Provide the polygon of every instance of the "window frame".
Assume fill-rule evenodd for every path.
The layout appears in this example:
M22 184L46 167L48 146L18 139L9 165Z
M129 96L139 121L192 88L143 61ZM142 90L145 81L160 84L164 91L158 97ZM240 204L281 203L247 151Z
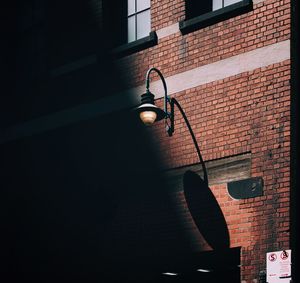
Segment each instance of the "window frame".
M103 21L104 33L108 40L108 48L110 49L111 55L115 58L119 58L130 55L143 50L149 48L158 44L158 40L157 35L155 31L150 31L148 35L144 37L128 43L128 29L127 25L128 9L128 2L123 0L118 0L125 5L121 7L119 6L116 8L114 3L110 0L103 0ZM151 0L150 1L150 30L151 28ZM116 9L119 12L115 13Z
M184 35L197 30L217 23L253 10L253 5L252 0L243 0L236 3L203 14L190 19L184 20L179 22L179 28L182 34Z
M138 40L144 37L138 37L138 15L146 11L149 11L150 13L150 25L149 34L151 31L151 0L149 0L149 7L139 10L138 10L137 6L138 8L137 1L139 0L133 0L135 3L135 9L133 13L129 13L127 10L127 43L130 43ZM135 30L135 36L133 41L129 41L129 30L128 26L129 18L130 18L132 17L134 18ZM130 0L127 0L127 4L128 6L128 1Z

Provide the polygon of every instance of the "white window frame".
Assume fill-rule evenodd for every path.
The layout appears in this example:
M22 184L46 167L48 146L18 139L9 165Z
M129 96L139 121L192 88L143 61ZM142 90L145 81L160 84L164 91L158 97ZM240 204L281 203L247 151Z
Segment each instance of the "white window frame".
M149 0L149 6L147 6L143 9L139 10L137 9L139 0L131 0L133 1L134 1L134 11L130 13L128 8L127 15L127 42L129 43L137 40L144 37L145 36L139 36L138 33L138 16L142 13L149 11L149 27L146 31L145 33L149 34L151 30L151 15L150 11L151 7L151 0ZM134 35L132 38L132 33L133 33L129 26L129 21L133 19L134 21ZM129 2L130 0L127 0L127 4L129 5Z

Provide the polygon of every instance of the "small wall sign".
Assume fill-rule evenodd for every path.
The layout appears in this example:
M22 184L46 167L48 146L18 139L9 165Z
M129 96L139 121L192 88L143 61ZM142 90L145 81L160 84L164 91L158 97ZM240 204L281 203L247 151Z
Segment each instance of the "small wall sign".
M269 283L290 283L291 279L291 250L284 250L280 251L270 252L266 254L267 268L267 276L266 281Z

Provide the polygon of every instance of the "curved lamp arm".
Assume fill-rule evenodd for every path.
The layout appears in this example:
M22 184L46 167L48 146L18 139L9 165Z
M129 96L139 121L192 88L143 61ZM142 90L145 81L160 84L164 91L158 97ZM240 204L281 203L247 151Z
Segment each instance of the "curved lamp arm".
M206 167L203 159L197 142L189 122L183 110L178 101L174 98L170 99L167 94L167 86L164 78L162 74L157 68L153 67L147 71L146 78L146 93L151 92L149 91L150 83L150 75L152 71L155 71L159 76L163 84L164 90L164 115L166 127L169 136L173 136L172 135L174 131L174 105L176 105L181 113L188 128L191 135L202 167L204 176L204 181L208 186L208 177ZM170 104L171 112L168 112L167 106L168 102ZM169 118L170 122L170 126L167 121Z
M199 159L202 166L203 171L204 179L205 184L208 185L208 177L206 167L203 159L196 139L194 133L186 116L181 106L178 101L174 98L172 98L170 102L171 108L171 124L172 134L174 131L174 105L176 105L181 113L188 128L194 143Z
M166 118L169 118L170 113L168 112L167 107L167 102L171 102L170 101L167 95L167 86L164 78L162 74L157 68L153 67L147 71L146 78L146 90L149 91L150 83L150 73L153 71L155 71L159 76L163 84L164 90L164 111L166 115Z

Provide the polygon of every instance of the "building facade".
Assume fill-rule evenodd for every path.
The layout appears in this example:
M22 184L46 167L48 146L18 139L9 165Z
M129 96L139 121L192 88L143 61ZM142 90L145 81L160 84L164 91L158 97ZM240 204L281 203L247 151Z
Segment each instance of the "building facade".
M298 140L291 130L291 102L296 89L296 69L291 68L291 0L218 0L204 1L180 0L91 0L87 1L55 0L12 1L5 18L1 69L5 71L7 78L3 84L8 90L1 98L1 206L4 222L3 261L1 275L9 273L13 282L28 278L52 282L58 278L73 282L229 282L255 283L268 281L266 274L266 253L294 249L296 244L295 201L297 181L291 181L291 173L296 177L295 158L291 168L291 143L296 146ZM133 109L140 104L140 97L145 91L145 75L152 66L160 70L166 82L168 96L177 100L186 115L201 151L208 175L208 186L203 184L204 171L183 115L175 104L175 132L168 137L163 120L146 129ZM150 91L155 94L155 105L163 107L164 91L161 78L154 72L150 75ZM297 50L295 40L296 28L294 15L294 57ZM291 203L294 210L291 219Z
M190 122L208 168L209 186L224 216L228 231L228 247L233 248L240 248L240 282L257 282L264 279L266 268L266 253L270 252L290 249L290 113L291 98L290 29L290 1L257 0L249 1L208 1L204 4L196 1L160 1L152 0L150 5L151 17L151 28L147 25L149 36L117 47L113 50L126 81L130 82L130 90L140 96L145 90L145 75L149 68L156 67L163 73L168 89L168 96L178 99ZM201 175L201 166L189 132L179 111L175 111L175 131L172 137L167 136L163 122L154 125L154 132L166 162L165 167L169 177L177 180L171 184L170 195L177 207L179 216L189 234L192 250L199 252L224 247L226 240L209 211L199 207L205 207L206 198L198 199L198 210L193 212L180 177L188 170L193 170ZM155 93L157 106L163 107L163 86L158 76L152 75L149 91ZM214 241L213 236L207 231L214 230L224 239ZM199 218L208 219L213 227L202 226ZM133 29L128 25L128 35Z

